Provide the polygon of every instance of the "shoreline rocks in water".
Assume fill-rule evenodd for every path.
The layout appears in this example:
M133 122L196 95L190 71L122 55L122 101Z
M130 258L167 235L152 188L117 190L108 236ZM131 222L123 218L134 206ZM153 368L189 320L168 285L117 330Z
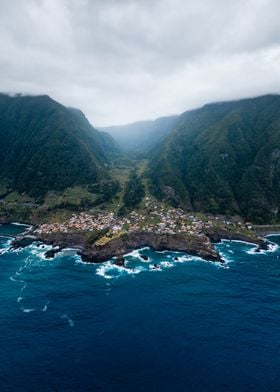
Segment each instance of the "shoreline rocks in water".
M38 239L36 236L32 235L19 235L12 241L11 246L12 249L16 249L23 248L29 246L34 242L38 240Z
M125 260L123 256L118 256L116 260L115 259L114 264L121 267L125 267Z
M160 252L166 250L183 252L209 260L219 262L224 262L216 251L210 241L205 235L201 235L198 237L188 236L181 234L162 234L146 232L133 232L131 233L125 233L109 241L104 245L97 245L95 244L87 248L82 252L80 252L83 261L95 263L103 262L110 259L115 256L123 256L133 250L145 247L149 247Z
M223 263L224 261L215 249L213 244L219 242L223 239L244 241L254 243L258 245L257 252L269 249L268 241L257 236L253 233L252 237L245 236L238 233L234 233L221 230L212 230L195 236L181 233L174 234L164 233L138 232L124 233L119 236L108 241L103 245L93 244L88 244L84 233L64 233L40 234L40 236L33 235L32 232L20 235L12 242L12 248L18 248L28 246L35 241L39 241L56 248L47 251L45 254L46 258L52 258L59 252L66 248L76 248L83 261L93 263L101 263L116 257L115 264L120 266L125 267L124 255L136 249L145 247L149 247L157 251L162 251L166 250L183 252L191 255L200 257L206 260ZM147 255L141 255L144 261L148 260Z

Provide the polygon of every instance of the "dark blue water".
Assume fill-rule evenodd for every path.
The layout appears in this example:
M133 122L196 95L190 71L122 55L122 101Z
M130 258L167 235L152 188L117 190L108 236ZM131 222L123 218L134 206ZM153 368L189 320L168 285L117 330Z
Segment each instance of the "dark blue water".
M82 264L77 256L70 253L56 256L54 260L48 261L43 258L44 249L34 246L15 252L6 252L9 238L1 237L0 276L1 293L0 310L0 391L219 391L280 391L280 309L279 292L280 268L279 249L261 254L254 254L252 244L222 242L218 247L229 262L223 267L170 252L156 253L146 249L140 252L150 257L149 263L140 260L138 251L126 257L133 270L129 271L112 267L110 263L100 266ZM155 261L161 268L155 271L150 268ZM280 237L269 237L274 242L280 244Z

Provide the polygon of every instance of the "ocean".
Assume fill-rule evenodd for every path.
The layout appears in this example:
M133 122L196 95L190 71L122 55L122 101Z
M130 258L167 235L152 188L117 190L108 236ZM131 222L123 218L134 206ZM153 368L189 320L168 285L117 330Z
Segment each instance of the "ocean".
M69 248L51 260L46 260L43 253L49 248L39 243L17 251L9 250L10 241L9 234L16 234L25 227L11 225L0 227L0 285L1 289L0 314L0 391L41 391L105 391L124 392L175 391L240 392L259 391L280 392L280 236L269 236L273 245L270 251L255 253L253 244L224 241L216 246L226 260L225 265L208 262L181 253L155 252L147 248L133 252L125 257L131 270L113 266L111 262L98 265L82 263L79 257ZM148 260L142 260L141 254L147 255ZM155 262L160 268L152 269Z

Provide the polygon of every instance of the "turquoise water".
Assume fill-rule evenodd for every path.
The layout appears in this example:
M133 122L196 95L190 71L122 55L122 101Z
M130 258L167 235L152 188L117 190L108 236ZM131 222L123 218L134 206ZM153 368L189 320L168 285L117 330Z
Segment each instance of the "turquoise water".
M0 391L212 391L280 391L280 311L279 290L280 271L279 248L275 244L270 251L259 254L253 253L254 245L237 242L223 242L217 246L228 262L223 266L185 255L168 252L158 253L146 248L126 256L130 270L115 267L109 262L102 265L83 264L78 256L70 250L58 255L52 260L45 260L43 255L47 248L36 244L18 251L8 251L10 238L1 236L0 241L0 282L1 290L0 313L1 318L0 331ZM270 241L280 245L280 236L270 236ZM138 255L143 253L150 258L146 263ZM150 267L156 262L161 268L154 270Z

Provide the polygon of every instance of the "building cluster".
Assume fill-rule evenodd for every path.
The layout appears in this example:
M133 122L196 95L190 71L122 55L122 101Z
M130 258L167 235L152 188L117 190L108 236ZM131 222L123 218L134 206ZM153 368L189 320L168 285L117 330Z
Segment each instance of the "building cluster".
M143 209L131 211L126 217L117 217L113 212L109 211L101 212L92 214L90 213L73 214L70 219L62 223L42 224L37 230L38 233L46 233L46 234L59 232L63 233L100 231L106 229L114 236L124 232L129 232L142 231L158 233L168 233L172 234L179 233L187 233L191 235L198 235L204 231L215 226L222 226L226 227L232 225L240 227L244 224L240 222L235 223L226 220L222 217L212 217L204 215L187 213L179 208L172 208L157 204L148 197L146 197Z
M80 214L73 214L70 219L62 223L57 223L43 224L39 226L36 230L37 234L46 233L48 234L60 232L62 233L81 232L88 231L103 230L109 228L114 224L115 220L113 212L104 212L96 214L90 214L84 212Z

